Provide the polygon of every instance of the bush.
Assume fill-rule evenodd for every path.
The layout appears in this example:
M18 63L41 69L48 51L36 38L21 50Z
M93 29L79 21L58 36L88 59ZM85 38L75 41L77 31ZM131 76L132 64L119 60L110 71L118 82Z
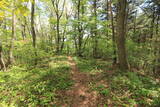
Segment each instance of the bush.
M130 100L133 100L137 102L138 104L148 106L152 106L154 105L159 106L159 103L157 99L160 97L160 87L159 83L158 83L152 79L148 77L142 76L137 73L132 72L128 72L128 73L119 74L115 76L114 77L111 81L112 81L111 86L112 91L113 91L119 100L126 101L129 103ZM124 102L123 102L124 104L126 103ZM121 97L124 96L126 97ZM123 99L125 98L126 100Z

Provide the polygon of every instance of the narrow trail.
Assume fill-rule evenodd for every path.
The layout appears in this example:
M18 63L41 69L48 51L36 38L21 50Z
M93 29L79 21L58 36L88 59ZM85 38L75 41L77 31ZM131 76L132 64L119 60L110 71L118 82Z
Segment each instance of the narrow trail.
M98 97L96 92L94 91L90 91L89 86L88 88L88 84L90 81L89 75L88 75L85 73L79 72L78 68L77 68L76 64L73 60L72 57L69 56L68 58L70 66L71 66L72 74L72 79L73 79L75 83L73 87L72 86L71 90L67 91L66 94L68 96L71 98L71 104L68 106L73 107L97 107L97 101Z

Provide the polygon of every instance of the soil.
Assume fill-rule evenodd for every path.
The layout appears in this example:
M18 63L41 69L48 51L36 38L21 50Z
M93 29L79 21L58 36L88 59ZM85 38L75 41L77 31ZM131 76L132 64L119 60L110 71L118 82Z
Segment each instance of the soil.
M73 79L75 83L71 89L66 92L66 94L71 100L71 104L68 106L73 107L97 107L98 105L98 93L95 91L91 91L89 87L88 86L88 85L91 80L90 76L88 74L81 72L80 73L76 65L75 61L73 61L72 57L69 56L68 58L70 66L71 66L72 78ZM69 107L66 105L64 105L64 107Z

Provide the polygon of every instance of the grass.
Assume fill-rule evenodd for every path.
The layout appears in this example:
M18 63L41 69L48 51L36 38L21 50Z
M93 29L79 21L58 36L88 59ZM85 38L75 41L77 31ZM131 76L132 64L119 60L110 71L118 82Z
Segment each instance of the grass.
M40 106L55 106L58 101L59 101L57 93L57 91L62 90L66 90L70 88L71 85L72 87L73 82L70 78L70 67L67 61L67 57L62 56L60 57L56 56L49 59L48 62L49 67L47 68L35 68L31 70L27 70L24 66L24 68L16 66L12 67L9 72L0 72L0 106L2 107L13 106L17 106L21 107L22 106L26 107L31 106L31 107Z
M136 72L120 72L113 69L115 68L111 68L111 63L106 61L89 59L84 59L76 58L75 56L74 60L76 61L77 65L81 72L84 72L91 75L92 79L89 84L90 89L94 91L97 91L101 97L102 103L103 104L107 105L109 104L114 106L131 107L136 106L134 105L149 107L159 107L160 105L160 83L155 79L148 76L141 75L140 73ZM107 72L110 71L111 71L112 69L112 73Z
M68 97L63 95L63 92L70 89L73 84L73 80L71 80L71 69L66 56L55 56L41 61L41 65L45 63L45 67L40 65L33 69L28 69L24 66L12 66L9 70L9 72L0 72L0 107L24 107L51 106L56 107L62 103L68 104L66 103L71 101ZM110 104L110 105L118 107L120 106L125 107L132 107L136 105L142 107L140 106L149 107L160 107L160 85L159 81L149 76L143 75L138 72L119 72L115 70L111 66L111 62L104 61L99 59L98 60L94 59L85 59L74 57L75 62L76 62L80 72L86 73L91 76L90 81L88 85L91 91L97 91L100 97L100 105L104 105L104 107Z
M95 73L106 71L111 70L110 66L111 68L111 62L104 61L99 59L100 60L92 59L84 59L76 57L74 57L74 59L76 62L78 67L81 72L84 72L92 74L97 74Z
M134 106L136 103L136 105L145 106L160 106L160 85L155 79L143 76L137 73L133 72L128 72L126 73L118 73L115 75L109 80L111 84L110 87L112 91L112 96L114 99L114 103L116 103L120 105L124 104L126 105L130 105Z

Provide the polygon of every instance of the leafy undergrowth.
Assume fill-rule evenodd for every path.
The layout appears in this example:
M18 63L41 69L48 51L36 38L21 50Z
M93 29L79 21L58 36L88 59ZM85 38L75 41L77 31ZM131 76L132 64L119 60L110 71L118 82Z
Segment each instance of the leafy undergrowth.
M81 72L85 72L91 74L97 74L99 72L108 71L112 69L111 67L111 65L112 67L111 62L107 62L103 60L99 59L95 60L97 59L84 59L76 57L74 57L75 62L76 62L78 67Z
M69 89L73 82L70 78L70 67L67 60L67 57L61 56L56 56L51 58L44 62L47 63L48 67L38 67L31 70L27 70L26 67L22 67L14 66L10 68L9 72L0 72L0 107L5 107L9 106L14 107L18 106L20 107L22 106L26 107L28 106L32 107L39 106L47 106L51 105L52 106L56 105L57 101L59 100L57 96L58 96L56 91Z
M142 106L146 106L144 107L152 106L159 107L160 105L160 85L159 81L155 79L150 76L146 76L139 74L141 73L133 72L122 72L115 70L114 70L111 68L107 68L107 67L111 66L109 62L105 61L97 60L99 61L93 60L89 60L77 58L75 56L74 60L76 61L77 65L81 72L85 72L90 74L91 76L91 80L88 86L90 87L90 89L98 92L101 98L99 100L99 105L108 106L106 105L119 106L125 107Z
M160 106L160 84L154 79L153 78L144 76L134 72L126 72L128 73L123 73L114 75L110 80L111 85L110 86L111 92L112 90L112 95L113 101L120 105L131 105L150 106Z

